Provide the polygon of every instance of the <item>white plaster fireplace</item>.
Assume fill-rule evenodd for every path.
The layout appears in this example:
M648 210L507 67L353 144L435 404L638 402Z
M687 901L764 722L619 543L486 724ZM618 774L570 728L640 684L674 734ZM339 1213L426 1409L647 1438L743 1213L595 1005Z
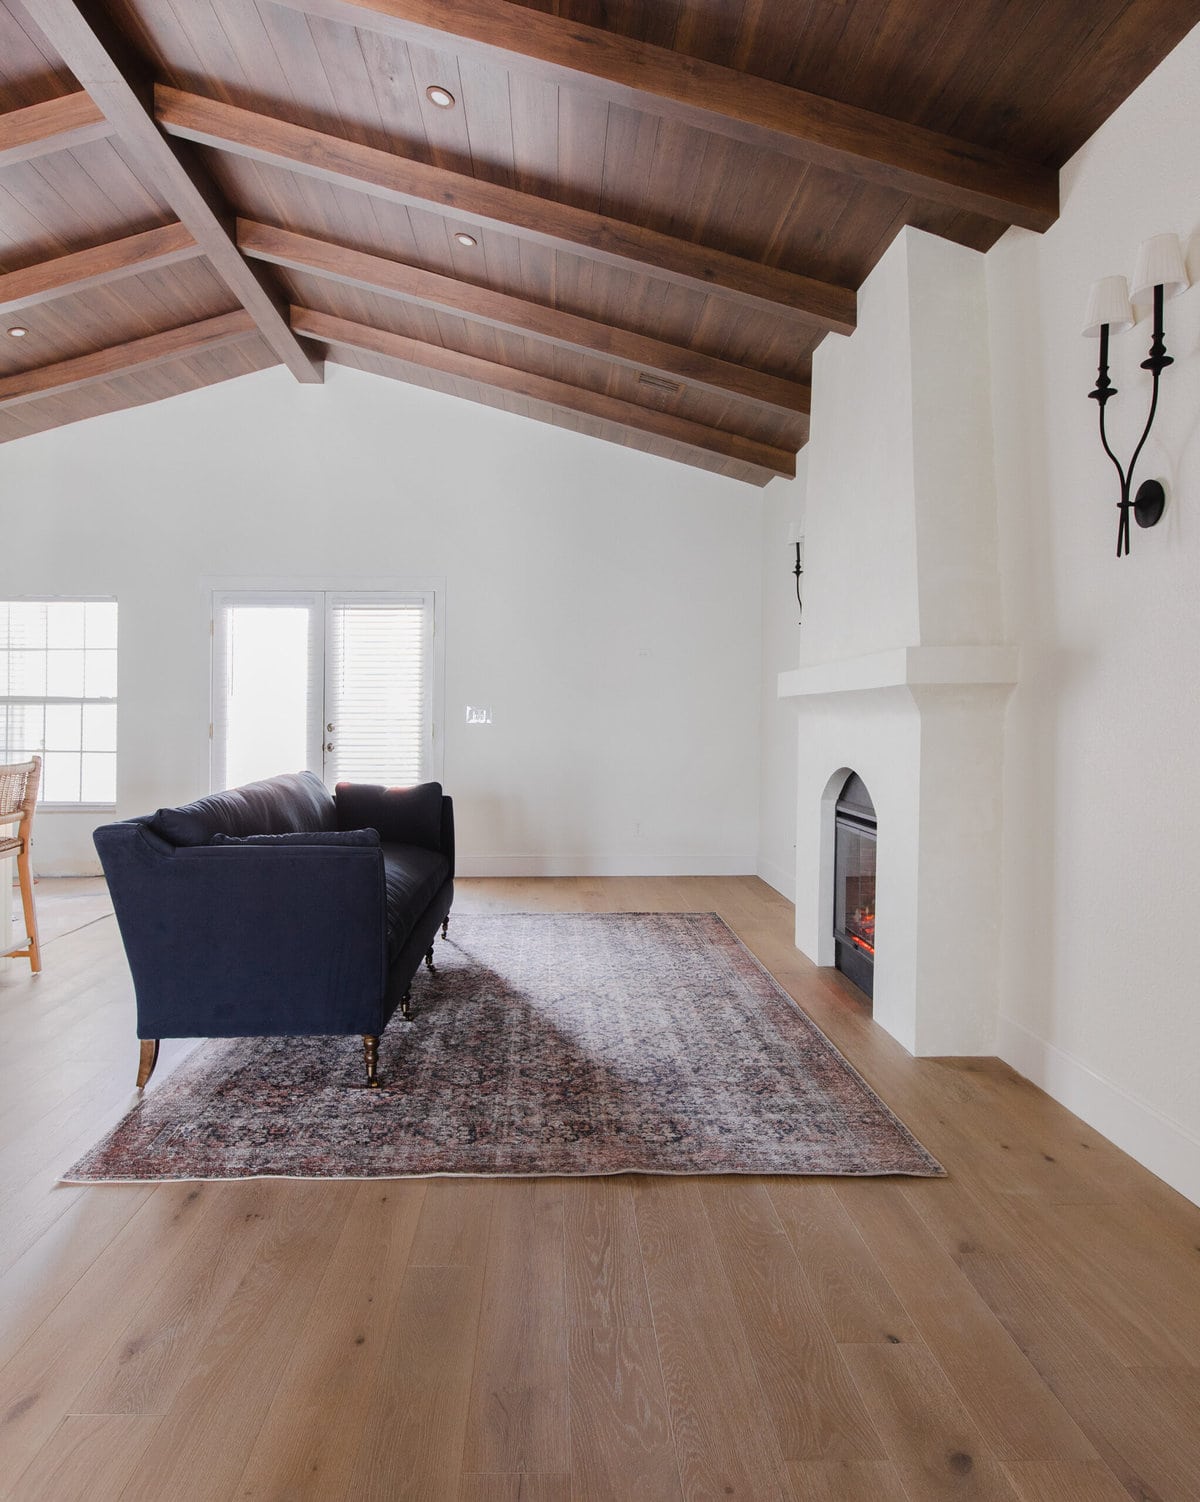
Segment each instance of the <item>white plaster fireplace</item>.
M992 1053L998 1005L1004 709L1017 675L1017 651L1005 644L1001 617L984 268L979 254L910 228L899 235L860 291L858 329L849 339L829 337L816 353L805 523L806 589L799 666L779 676L778 695L797 707L796 944L816 964L833 965L834 805L850 771L864 779L878 817L874 1018L915 1054Z
M877 833L874 1018L914 1054L986 1054L993 1049L999 958L1001 752L1005 703L1016 676L1016 650L1004 647L904 649L781 674L780 694L801 704L798 743L796 945L819 965L833 965L834 804L850 770L862 776L876 805Z

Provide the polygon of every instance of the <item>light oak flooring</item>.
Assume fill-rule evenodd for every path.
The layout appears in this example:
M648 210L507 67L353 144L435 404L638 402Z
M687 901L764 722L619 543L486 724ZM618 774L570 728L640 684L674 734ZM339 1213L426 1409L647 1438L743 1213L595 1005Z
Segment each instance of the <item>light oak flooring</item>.
M1196 1502L1200 1497L1200 1212L996 1060L914 1061L875 1026L840 976L812 968L791 946L791 907L760 881L748 879L462 881L455 910L717 910L950 1171L946 1180L732 1178L299 1182L55 1188L55 1177L127 1103L136 1060L130 980L98 883L41 883L38 895L49 938L40 980L9 965L0 976L0 1497L15 1502L218 1502L228 1499L489 1502L659 1502L732 1498L766 1502L936 1502L951 1498L1043 1502ZM166 1047L155 1085L186 1049Z

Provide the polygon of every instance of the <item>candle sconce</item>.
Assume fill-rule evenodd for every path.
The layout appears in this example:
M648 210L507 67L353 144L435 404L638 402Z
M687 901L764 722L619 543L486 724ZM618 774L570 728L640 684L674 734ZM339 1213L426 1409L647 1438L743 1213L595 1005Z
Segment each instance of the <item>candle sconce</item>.
M1128 555L1130 548L1130 511L1143 529L1156 525L1165 509L1165 489L1159 480L1147 479L1133 492L1134 470L1153 425L1157 410L1161 372L1175 362L1165 349L1163 308L1165 300L1187 290L1189 281L1177 235L1162 233L1143 242L1136 261L1132 298L1137 300L1153 294L1153 330L1149 355L1140 365L1153 377L1148 418L1127 466L1123 466L1108 441L1105 418L1107 402L1118 393L1109 376L1109 335L1122 333L1136 324L1128 285L1124 276L1108 276L1092 284L1083 334L1100 340L1097 384L1088 396L1098 403L1101 444L1118 473L1120 489L1117 557Z

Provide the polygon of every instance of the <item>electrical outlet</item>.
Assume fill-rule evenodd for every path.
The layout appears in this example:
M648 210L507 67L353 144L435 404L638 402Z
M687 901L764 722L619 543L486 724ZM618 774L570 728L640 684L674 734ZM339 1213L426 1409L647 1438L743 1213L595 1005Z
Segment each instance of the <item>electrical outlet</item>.
M491 707L482 707L466 706L466 724L471 725L491 725L493 721Z

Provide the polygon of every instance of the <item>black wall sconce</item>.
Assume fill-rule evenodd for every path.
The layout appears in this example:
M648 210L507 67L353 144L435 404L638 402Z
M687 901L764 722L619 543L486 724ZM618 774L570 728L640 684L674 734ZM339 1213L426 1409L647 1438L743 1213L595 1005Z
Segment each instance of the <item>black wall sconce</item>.
M797 623L802 625L803 605L801 594L801 579L804 573L803 560L804 536L799 523L792 523L789 528L788 535L789 546L793 546L795 551L795 558L793 572L795 580L796 597L801 620Z
M1161 481L1148 479L1132 494L1134 471L1156 416L1161 374L1174 360L1165 351L1163 311L1165 299L1185 291L1190 284L1177 235L1170 233L1153 236L1141 244L1136 261L1132 300L1153 297L1153 334L1148 357L1140 366L1152 374L1151 400L1145 425L1127 466L1121 465L1108 440L1105 423L1106 404L1117 392L1109 377L1109 337L1133 327L1137 321L1131 305L1131 294L1124 276L1109 276L1096 281L1091 288L1083 335L1100 339L1097 384L1088 396L1098 403L1101 445L1119 474L1120 489L1117 557L1130 552L1130 510L1141 528L1153 527L1161 518L1165 505L1165 492Z

